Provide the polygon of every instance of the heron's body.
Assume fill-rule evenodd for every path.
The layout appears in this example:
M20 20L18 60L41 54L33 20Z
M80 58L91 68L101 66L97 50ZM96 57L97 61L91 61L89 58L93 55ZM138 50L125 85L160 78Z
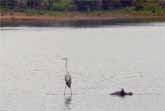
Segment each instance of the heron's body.
M71 88L72 78L71 80L71 75L67 74L65 76L65 82L68 88Z
M71 86L72 82L72 78L70 74L69 73L67 65L68 61L68 59L67 58L63 58L64 61L65 59L65 67L66 71L65 78L65 89L64 94L65 96L66 86L69 88L70 88L71 96L72 94Z

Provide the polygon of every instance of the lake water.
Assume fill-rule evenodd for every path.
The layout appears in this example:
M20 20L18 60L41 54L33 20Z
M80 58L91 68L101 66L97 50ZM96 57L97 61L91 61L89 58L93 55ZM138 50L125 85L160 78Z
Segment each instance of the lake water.
M129 25L130 24L121 26L119 25L101 27L31 27L1 27L0 34L0 111L165 111L165 50L165 23L149 23L151 24ZM65 71L64 62L60 59L67 56L69 59L68 67L72 76L73 82L72 86L73 96L69 96L69 91L67 88L67 95L63 96L64 90L64 79ZM109 93L122 89L120 88L124 88L128 91L134 92L134 95L123 98L111 96Z

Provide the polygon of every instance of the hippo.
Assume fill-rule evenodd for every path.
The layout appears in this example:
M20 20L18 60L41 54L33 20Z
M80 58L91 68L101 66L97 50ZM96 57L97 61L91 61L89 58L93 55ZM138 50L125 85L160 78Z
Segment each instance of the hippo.
M125 90L123 88L119 91L117 91L113 93L110 93L110 95L119 96L120 97L124 97L128 95L128 96L132 96L134 94L131 92L125 92Z

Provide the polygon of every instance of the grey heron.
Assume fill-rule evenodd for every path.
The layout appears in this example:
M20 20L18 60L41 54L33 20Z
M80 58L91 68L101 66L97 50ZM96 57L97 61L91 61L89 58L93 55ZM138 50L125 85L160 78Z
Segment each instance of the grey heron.
M72 96L72 91L71 86L72 82L72 78L68 70L68 59L69 58L65 57L61 59L65 61L65 68L66 72L65 76L64 80L65 78L65 85L64 96L65 94L66 88L68 87L70 90Z

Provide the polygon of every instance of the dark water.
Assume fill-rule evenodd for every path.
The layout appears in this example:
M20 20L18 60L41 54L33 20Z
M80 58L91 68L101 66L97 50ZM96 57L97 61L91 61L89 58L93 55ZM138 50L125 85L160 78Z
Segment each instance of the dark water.
M145 24L135 26L125 25L126 26L95 27L82 28L56 27L1 27L0 36L0 111L111 111L165 111L165 104L164 100L165 96L165 58L164 60L165 54L164 50L165 44L165 27L164 23L154 23L149 25ZM69 57L69 62L68 67L73 79L72 89L74 93L72 97L68 95L64 97L64 77L65 73L64 62L60 59L63 57ZM122 89L120 88L125 88L126 90L134 92L133 96L122 98L110 96L109 93ZM68 89L66 93L70 93Z

